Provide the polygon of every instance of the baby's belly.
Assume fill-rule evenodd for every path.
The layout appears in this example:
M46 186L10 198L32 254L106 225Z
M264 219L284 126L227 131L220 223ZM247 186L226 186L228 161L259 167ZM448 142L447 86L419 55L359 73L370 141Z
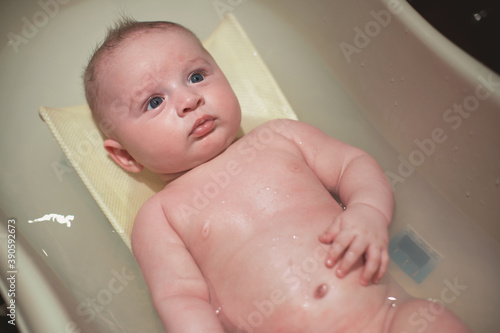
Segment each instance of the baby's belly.
M210 282L212 302L227 330L231 332L319 332L356 332L368 325L371 320L387 303L387 285L382 284L363 287L359 282L362 265L361 260L345 278L339 279L335 274L335 268L329 269L324 264L327 246L318 241L319 230L324 230L325 226L313 225L314 221L308 221L304 224L292 225L273 223L276 227L254 236L239 248L217 273L211 274Z

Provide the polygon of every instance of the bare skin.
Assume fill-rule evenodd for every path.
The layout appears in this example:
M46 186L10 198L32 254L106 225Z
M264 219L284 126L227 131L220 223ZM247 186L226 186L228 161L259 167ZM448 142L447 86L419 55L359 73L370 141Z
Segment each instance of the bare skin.
M258 129L229 147L223 154L186 174L172 183L148 203L144 219L141 211L134 229L134 245L144 243L164 245L166 238L179 236L177 246L185 246L185 256L192 256L198 267L183 273L200 279L200 284L207 280L204 293L205 301L212 303L212 312L221 307L219 317L228 331L249 327L259 332L344 332L349 325L354 333L372 324L373 318L381 308L390 309L387 300L387 286L383 284L364 287L359 284L363 267L359 259L351 272L341 280L325 263L328 248L317 239L343 211L305 162L300 150L294 142L274 132L272 139L259 150L251 147L246 139L259 135ZM223 175L228 165L234 165L233 172L223 184L217 194L207 200L206 208L195 194L210 188L209 184L217 184L210 173ZM163 258L166 250L156 249L146 254L137 251L139 263L145 254L144 261L154 262L153 256L161 256L157 260L182 260L173 258ZM151 269L157 275L159 267L144 265L140 266L146 273ZM358 318L361 311L367 319L363 324ZM260 311L256 302L266 309ZM362 300L377 299L375 303ZM159 214L153 218L153 209ZM359 327L352 327L355 322Z
M391 221L394 202L391 188L376 161L361 150L329 137L312 126L297 121L279 120L267 123L234 142L241 118L238 102L225 77L207 52L184 34L163 31L143 33L127 40L103 69L102 86L103 104L116 126L105 147L116 162L130 172L139 172L144 166L170 181L166 187L146 202L137 215L132 235L133 250L152 295L153 301L167 332L402 332L424 332L408 319L427 302L409 299L382 277L388 267L388 227ZM442 310L440 315L428 320L427 332L468 332L451 313ZM345 210L335 201L334 196L342 200Z
M257 148L244 150L239 147L250 147L245 137L228 148L223 154L186 174L172 183L150 200L138 217L134 232L134 245L142 249L135 252L146 278L155 283L153 291L170 287L163 279L170 279L168 267L186 267L184 272L175 271L175 279L184 289L168 290L165 294L174 293L160 302L165 310L176 307L180 298L192 295L202 302L210 303L207 315L217 315L227 332L401 332L411 328L407 315L402 320L394 316L401 305L406 304L405 311L412 313L422 307L422 303L409 304L406 295L385 280L368 286L361 285L364 263L359 257L347 275L340 278L325 263L329 247L317 240L318 236L328 229L335 218L344 213L303 158L295 142L275 133L270 142ZM173 247L178 248L179 256L166 258L165 253L174 253ZM396 329L390 329L395 317L402 324ZM158 261L163 261L166 272L159 274ZM248 135L258 137L259 130L270 129L265 126ZM185 266L190 256L194 262L191 268ZM193 284L198 284L199 291L193 295ZM449 317L451 324L459 323L454 316ZM395 303L388 300L390 296L396 298ZM172 240L170 245L165 244L166 239ZM317 139L328 140L320 135ZM148 251L143 250L147 243Z

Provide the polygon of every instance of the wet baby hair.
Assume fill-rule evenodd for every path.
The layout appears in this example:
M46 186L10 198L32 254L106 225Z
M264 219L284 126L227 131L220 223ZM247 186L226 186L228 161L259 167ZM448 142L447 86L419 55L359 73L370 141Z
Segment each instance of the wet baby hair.
M145 33L157 31L172 31L186 34L187 37L191 38L201 45L201 43L194 33L180 24L168 21L138 21L128 16L123 16L116 21L112 27L108 28L106 35L103 41L97 45L89 60L87 65L84 70L83 79L85 95L88 104L92 112L92 115L97 125L106 136L110 137L113 125L111 124L109 119L106 119L104 112L100 106L100 102L104 96L101 96L99 82L107 62L122 45L135 37Z

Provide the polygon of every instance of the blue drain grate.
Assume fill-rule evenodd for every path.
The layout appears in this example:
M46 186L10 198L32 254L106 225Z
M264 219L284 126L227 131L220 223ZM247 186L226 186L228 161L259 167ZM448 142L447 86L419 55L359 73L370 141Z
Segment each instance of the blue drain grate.
M441 259L441 255L422 239L414 230L407 226L404 230L391 239L389 246L389 253L392 260L410 277L417 283L421 283L434 269Z

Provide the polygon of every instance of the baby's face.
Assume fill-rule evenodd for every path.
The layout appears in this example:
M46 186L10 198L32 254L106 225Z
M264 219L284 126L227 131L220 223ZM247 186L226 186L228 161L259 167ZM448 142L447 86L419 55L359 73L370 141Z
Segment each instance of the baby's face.
M105 62L100 83L101 103L106 116L113 124L112 136L128 153L136 162L158 174L165 175L173 174L188 170L207 161L221 153L234 141L240 125L241 117L240 107L236 97L226 78L210 55L191 37L184 33L172 31L154 31L130 37Z

